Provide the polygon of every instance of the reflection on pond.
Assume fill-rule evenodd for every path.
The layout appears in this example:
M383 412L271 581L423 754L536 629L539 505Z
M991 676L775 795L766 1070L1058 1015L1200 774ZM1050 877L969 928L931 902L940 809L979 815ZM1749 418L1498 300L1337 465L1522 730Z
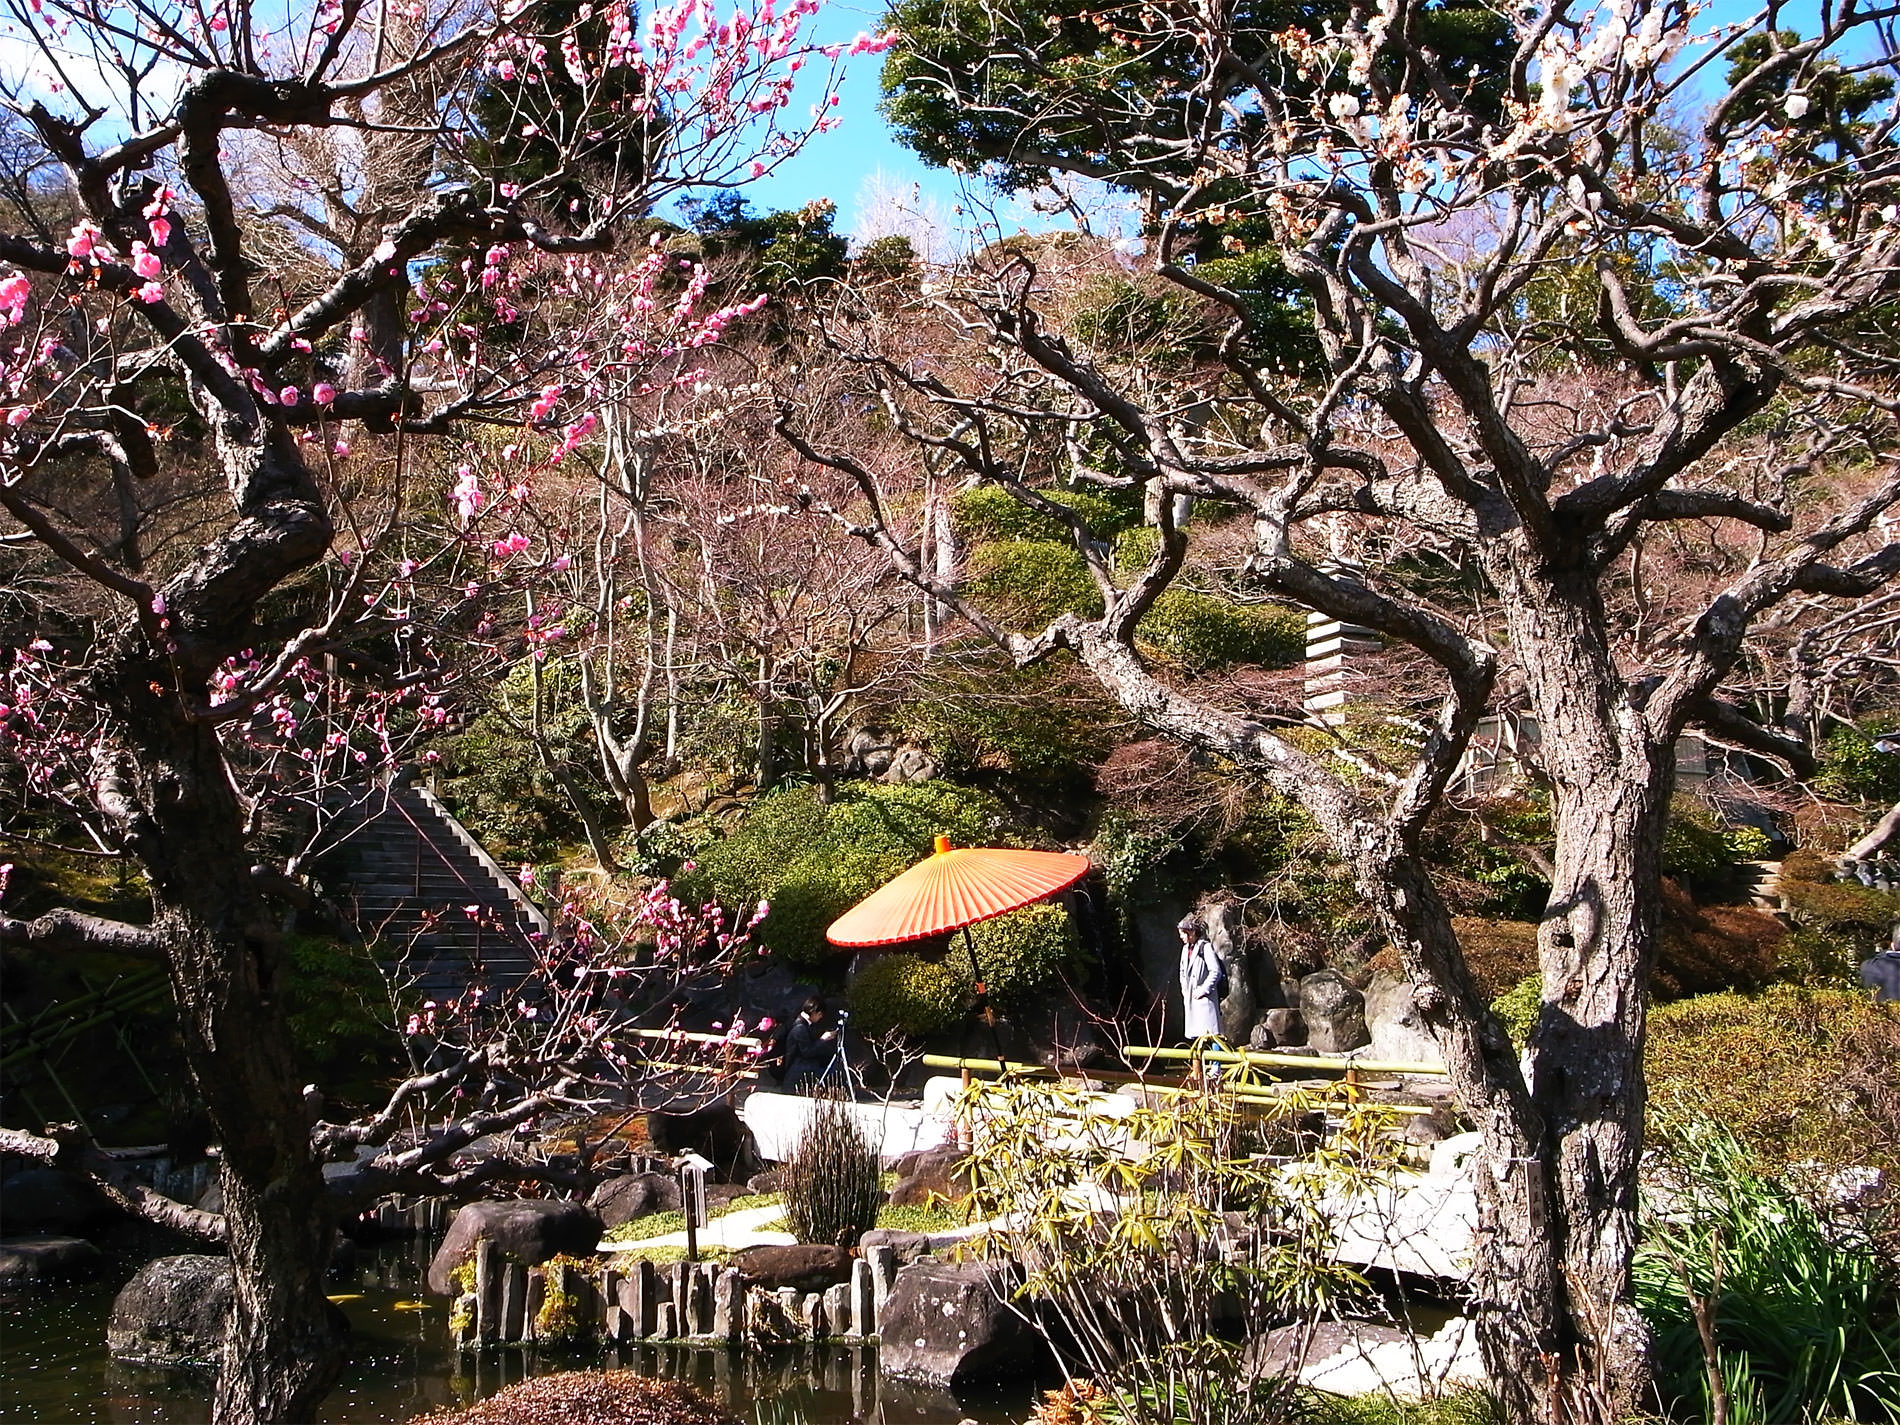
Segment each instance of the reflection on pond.
M1030 1391L1022 1387L982 1399L880 1379L874 1348L791 1346L740 1351L717 1347L631 1345L587 1352L508 1348L482 1356L457 1352L448 1342L446 1302L425 1296L421 1283L429 1257L422 1243L363 1253L351 1276L331 1287L354 1330L349 1365L323 1410L322 1425L377 1425L403 1421L435 1407L472 1402L535 1373L617 1366L692 1384L753 1425L951 1425L968 1418L994 1425L1026 1415ZM111 1281L0 1296L0 1419L34 1425L203 1425L208 1417L208 1380L192 1373L139 1370L112 1362L104 1350L105 1323L115 1293L136 1264L128 1263Z

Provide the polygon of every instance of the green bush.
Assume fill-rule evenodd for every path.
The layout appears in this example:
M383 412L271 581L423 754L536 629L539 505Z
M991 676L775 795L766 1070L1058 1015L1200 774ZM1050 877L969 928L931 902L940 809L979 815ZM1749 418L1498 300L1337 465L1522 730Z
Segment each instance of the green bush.
M875 1226L883 1195L878 1157L848 1105L834 1098L814 1099L812 1115L779 1173L788 1226L799 1242L852 1246L864 1232Z
M678 879L697 898L717 898L722 905L752 905L766 897L785 879L789 848L806 847L824 838L827 811L809 785L779 788L753 801L739 826L724 837L698 849L696 872Z
M447 804L499 861L539 863L556 859L563 848L581 842L585 832L568 798L526 736L515 729L529 720L534 699L532 669L524 662L489 691L498 707L478 713L463 732L440 741L442 794ZM543 669L543 728L552 752L594 807L606 813L618 806L605 787L591 725L581 701L579 672L564 662Z
M1769 833L1758 827L1746 824L1730 826L1723 832L1731 862L1759 861L1771 858L1777 849L1776 841Z
M1431 861L1445 873L1447 894L1456 911L1531 921L1541 916L1550 889L1543 872L1555 841L1546 797L1539 791L1528 794L1494 797L1474 804L1442 806L1428 824L1426 844ZM1499 983L1500 989L1517 979L1513 974Z
M857 274L876 280L890 280L909 275L917 268L918 256L909 238L898 233L872 240L863 245L852 259L852 265Z
M1733 851L1722 829L1695 812L1684 812L1681 797L1666 825L1662 845L1662 870L1665 875L1684 880L1700 888L1720 886L1732 872L1735 859Z
M966 591L993 616L1014 623L1048 623L1064 612L1075 612L1087 618L1100 618L1104 608L1102 596L1081 553L1071 546L1044 541L1007 540L978 545L970 558Z
M1070 543L1071 533L1064 524L1026 505L1000 486L981 485L957 493L950 502L955 523L962 537L973 542L1018 541ZM1094 539L1109 540L1138 520L1136 514L1091 491L1044 487L1037 492L1081 517Z
M290 1037L303 1059L323 1070L332 1089L342 1077L374 1070L378 1060L391 1058L396 1044L385 1021L389 1013L390 986L370 949L328 937L294 934L285 939L289 970L285 987L285 1010Z
M1106 809L1089 848L1092 861L1099 868L1111 896L1119 901L1129 899L1138 889L1161 874L1162 864L1182 849L1186 832L1177 827L1161 827L1131 817L1125 808L1112 805Z
M1821 750L1820 769L1814 783L1825 795L1847 801L1888 805L1900 801L1900 754L1878 752L1874 744L1880 737L1900 731L1900 716L1886 714L1862 720L1857 726L1837 728L1826 739Z
M1650 1324L1656 1389L1662 1409L1677 1419L1707 1419L1712 1408L1703 1344L1689 1304L1689 1292L1711 1305L1718 1368L1725 1381L1729 1420L1736 1425L1788 1425L1832 1419L1900 1422L1900 1307L1891 1265L1821 1214L1788 1184L1762 1174L1744 1145L1714 1113L1700 1113L1685 1123L1671 1124L1659 1140L1671 1191L1645 1195L1645 1204L1667 1204L1649 1213L1634 1275L1638 1304Z
M1193 673L1215 672L1241 663L1274 669L1292 666L1304 658L1305 616L1281 606L1234 604L1210 594L1171 588L1159 596L1139 625L1139 639L1151 649Z
M902 708L898 719L906 732L927 741L950 774L965 777L1003 771L1017 789L1074 794L1085 790L1094 768L1111 749L1114 729L1124 718L1093 681L1071 669L1042 665L1021 670L1000 659L971 663L944 663L933 669L915 701Z
M899 869L932 850L935 835L946 835L957 845L979 845L991 840L1005 818L1001 804L985 793L940 779L900 786L877 785L840 794L826 815L826 837L833 842L884 862L900 861Z
M984 793L939 780L906 786L842 786L830 807L820 803L812 787L786 788L759 800L744 820L723 838L701 848L695 869L680 879L682 894L731 906L769 902L770 911L758 929L760 943L802 965L826 965L834 954L823 937L831 921L929 851L938 833L966 846L991 841L1003 814L1001 804Z
M1316 372L1324 370L1324 352L1316 335L1308 297L1300 281L1289 272L1282 258L1269 246L1258 246L1238 255L1204 259L1196 265L1197 274L1245 299L1253 326L1247 346L1263 362L1282 372Z
M1506 1425L1508 1417L1500 1401L1482 1390L1462 1390L1422 1400L1405 1399L1385 1392L1346 1397L1314 1389L1307 1395L1302 1412L1296 1417L1305 1425Z
M1776 984L1758 995L1712 994L1657 1006L1651 1011L1645 1062L1651 1102L1664 1108L1683 1104L1727 1125L1759 1162L1771 1169L1810 1159L1830 1166L1873 1165L1891 1174L1900 1171L1900 1005L1878 1003L1861 990L1816 990Z
M1532 974L1526 976L1510 989L1492 1001L1489 1007L1511 1038L1512 1043L1521 1049L1527 1045L1531 1030L1535 1027L1541 1011L1542 975Z
M860 971L850 984L849 997L854 1022L859 1031L874 1038L896 1031L915 1038L926 1038L954 1027L963 1017L967 1000L967 979L947 963L927 960L903 951L884 954Z
M1081 945L1068 910L1059 904L1041 903L972 926L975 953L993 1004L1007 1012L1020 1012L1066 977L1073 979L1080 971ZM967 955L963 957L963 973L968 975Z
M1125 583L1135 573L1152 561L1160 546L1160 531L1152 526L1143 525L1124 530L1114 541L1112 557L1115 570Z

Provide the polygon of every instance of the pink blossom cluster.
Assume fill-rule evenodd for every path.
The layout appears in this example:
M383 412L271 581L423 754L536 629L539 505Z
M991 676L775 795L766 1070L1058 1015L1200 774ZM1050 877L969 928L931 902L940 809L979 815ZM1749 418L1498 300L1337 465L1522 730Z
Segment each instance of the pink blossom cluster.
M17 273L0 280L0 327L20 324L24 319L25 307L31 296L31 281L24 274Z

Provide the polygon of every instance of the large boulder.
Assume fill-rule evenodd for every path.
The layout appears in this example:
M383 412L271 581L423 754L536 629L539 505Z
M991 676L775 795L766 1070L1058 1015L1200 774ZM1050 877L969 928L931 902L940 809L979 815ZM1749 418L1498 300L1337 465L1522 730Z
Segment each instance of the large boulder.
M1300 989L1300 1012L1306 1028L1308 1046L1322 1054L1338 1054L1363 1047L1371 1041L1365 1018L1365 999L1337 970L1319 970L1301 980Z
M1223 1037L1231 1044L1246 1043L1258 1007L1243 939L1242 908L1237 901L1204 901L1197 909L1212 947L1226 974L1226 989L1220 1001L1219 1014Z
M904 746L896 749L879 779L891 785L904 785L932 780L940 775L940 765L932 755L918 747Z
M10 1234L83 1235L87 1228L118 1215L118 1210L91 1178L61 1168L34 1167L21 1170L0 1181L0 1225Z
M182 1255L159 1258L147 1263L119 1293L112 1306L107 1328L108 1351L116 1359L136 1364L167 1367L214 1362L222 1347L226 1318L234 1298L231 1266L224 1256Z
M1417 1005L1412 984L1406 980L1386 975L1376 975L1364 990L1364 1011L1372 1057L1378 1061L1394 1063L1443 1064L1443 1056Z
M603 1230L601 1218L581 1203L569 1201L517 1200L472 1202L458 1211L442 1244L431 1261L427 1278L429 1290L440 1297L459 1294L451 1274L472 1256L478 1240L494 1241L503 1253L533 1266L561 1254L584 1256L595 1251Z
M673 1175L658 1173L641 1173L614 1177L599 1184L589 1198L587 1204L600 1218L604 1228L611 1229L633 1220L658 1212L679 1210L681 1206L679 1183Z
M83 1279L97 1275L104 1266L104 1255L90 1242L82 1238L48 1235L35 1235L0 1241L0 1287L48 1281Z
M923 1260L900 1270L880 1316L880 1370L892 1377L950 1386L988 1382L1034 1374L1046 1360L1046 1348L1033 1328L1007 1301L1010 1289L1006 1281L982 1264Z
M935 1199L959 1201L969 1196L970 1185L965 1167L968 1156L964 1149L947 1146L906 1153L895 1165L896 1182L889 1191L889 1202L895 1206L926 1206Z
M802 1293L819 1292L849 1280L852 1272L852 1254L842 1247L820 1244L765 1244L746 1248L732 1254L728 1265L739 1272L744 1284L770 1290L792 1287Z
M889 770L897 745L895 739L887 732L881 729L867 727L851 732L848 741L848 768L871 778L880 778Z
M857 1245L858 1252L868 1258L875 1247L890 1247L898 1265L905 1266L930 1256L933 1250L931 1234L896 1230L874 1228L862 1234Z
M1307 1032L1301 1013L1297 1008L1275 1007L1263 1011L1249 1040L1250 1047L1265 1049L1300 1046L1306 1044Z

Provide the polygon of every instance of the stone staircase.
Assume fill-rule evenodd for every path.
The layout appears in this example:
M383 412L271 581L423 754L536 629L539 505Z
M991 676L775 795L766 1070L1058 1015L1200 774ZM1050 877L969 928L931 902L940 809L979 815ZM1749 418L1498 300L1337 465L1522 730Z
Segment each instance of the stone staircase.
M323 860L330 880L346 889L339 899L363 938L419 999L447 1001L477 982L509 996L533 973L538 945L551 929L548 919L426 787L398 781L334 806Z

